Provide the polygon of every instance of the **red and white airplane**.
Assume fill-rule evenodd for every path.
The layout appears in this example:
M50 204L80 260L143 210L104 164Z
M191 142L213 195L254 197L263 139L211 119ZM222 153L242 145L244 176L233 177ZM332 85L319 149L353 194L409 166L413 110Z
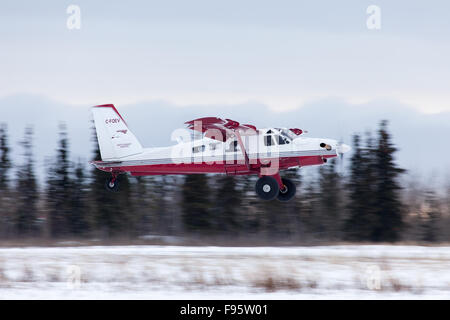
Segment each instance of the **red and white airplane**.
M311 138L302 136L303 131L299 129L275 128L258 129L252 125L240 123L232 120L213 117L201 118L186 122L187 128L196 131L202 138L190 139L192 131L183 130L189 134L179 134L176 139L178 143L170 147L143 148L113 104L94 106L92 109L102 161L91 162L100 170L111 173L111 177L106 183L106 188L111 191L118 191L118 174L128 173L134 176L181 174L218 173L230 175L247 175L254 174L259 176L255 188L257 195L264 200L271 200L276 198L281 201L288 201L295 195L296 187L292 181L280 177L280 171L291 168L323 164L329 159L349 151L350 147L331 139Z

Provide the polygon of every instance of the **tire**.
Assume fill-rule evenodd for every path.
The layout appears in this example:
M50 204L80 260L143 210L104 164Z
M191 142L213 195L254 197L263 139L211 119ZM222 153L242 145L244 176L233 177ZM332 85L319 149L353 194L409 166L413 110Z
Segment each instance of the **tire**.
M118 178L115 179L113 183L113 178L110 178L105 181L105 186L106 190L110 191L111 192L118 192L119 190L119 185Z
M275 178L274 178L270 176L263 176L257 180L255 187L256 194L262 199L265 200L272 200L276 198L279 192L279 187L278 183Z
M285 191L280 189L278 194L277 199L282 202L286 202L290 200L295 196L296 192L296 186L291 180L282 178L282 181L285 187Z

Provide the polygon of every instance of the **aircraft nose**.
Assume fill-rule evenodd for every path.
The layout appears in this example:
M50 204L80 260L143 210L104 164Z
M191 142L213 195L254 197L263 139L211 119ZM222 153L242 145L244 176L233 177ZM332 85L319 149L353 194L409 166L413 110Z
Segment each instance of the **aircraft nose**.
M339 144L337 148L337 152L341 154L348 152L352 149L351 148L349 145L343 144Z

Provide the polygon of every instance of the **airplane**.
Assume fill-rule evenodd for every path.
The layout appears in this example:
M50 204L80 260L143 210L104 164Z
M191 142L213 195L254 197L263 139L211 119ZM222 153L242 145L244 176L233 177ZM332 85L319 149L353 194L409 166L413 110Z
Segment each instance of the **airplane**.
M249 124L241 124L234 120L211 117L200 118L186 122L187 128L175 137L177 144L166 147L143 148L113 104L93 106L92 111L102 161L91 161L96 168L111 174L105 184L107 190L117 192L119 188L118 175L126 173L134 176L219 173L230 175L259 175L255 188L256 194L263 200L277 199L283 202L291 200L295 196L296 186L291 180L280 177L280 170L323 164L329 159L348 152L351 148L347 145L332 139L313 138L305 137L304 131L298 128L284 128L278 127L259 129ZM199 139L192 139L196 134Z

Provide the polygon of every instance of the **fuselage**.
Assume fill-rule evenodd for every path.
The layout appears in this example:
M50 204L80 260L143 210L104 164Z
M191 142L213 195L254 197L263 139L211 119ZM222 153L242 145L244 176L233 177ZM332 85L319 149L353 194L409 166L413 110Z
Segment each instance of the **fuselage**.
M131 155L112 161L98 161L93 164L101 170L114 173L128 172L135 176L150 175L174 174L215 173L223 173L231 175L258 174L264 174L264 169L269 176L271 171L276 172L289 168L323 164L327 159L335 157L340 153L348 151L349 147L332 139L312 138L293 134L289 129L281 128L258 129L256 134L242 136L242 144L245 150L241 151L241 145L237 137L228 139L224 142L204 137L190 141L180 142L170 147L144 148L139 154Z

